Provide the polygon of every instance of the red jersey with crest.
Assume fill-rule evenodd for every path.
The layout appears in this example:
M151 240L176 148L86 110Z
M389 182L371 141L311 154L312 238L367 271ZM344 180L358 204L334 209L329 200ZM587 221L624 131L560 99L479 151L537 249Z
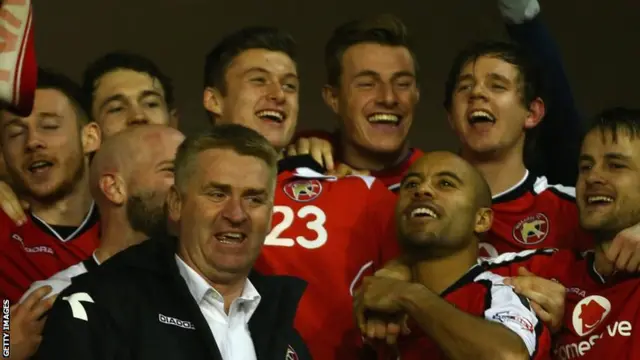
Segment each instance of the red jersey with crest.
M58 272L89 258L98 245L99 237L99 224L97 211L93 205L80 227L64 227L50 226L32 214L28 217L27 223L19 227L4 213L0 210L0 299L8 299L12 303L17 303L23 294L34 281L47 279Z
M480 244L481 256L486 257L494 257L505 252L517 252L529 249L550 248L585 250L594 247L590 236L580 228L577 206L575 204L575 188L558 185L550 185L545 177L537 177L527 172L521 182L505 192L494 196L492 208L494 212L494 219L492 228Z
M590 236L580 229L577 208L575 204L575 188L549 184L546 177L537 177L527 171L523 179L510 189L493 197L494 222L491 230L480 244L481 257L493 257L506 252L517 252L529 249L548 248L575 249L581 251L592 248L593 244ZM413 148L410 156L398 165L388 170L372 173L372 176L378 177L394 192L399 189L401 180L411 165L425 153ZM298 134L296 138L307 137L316 137L331 141L337 155L340 151L339 138L335 133L323 131L307 131Z
M425 153L419 149L411 148L408 156L402 161L390 168L379 171L373 171L369 174L379 180L392 191L398 191L401 181L411 165ZM334 150L335 167L342 163L340 156L341 150L338 133L334 132L335 133L317 130L313 130L311 131L304 131L297 134L293 142L300 138L307 138L314 137L330 141Z
M549 331L537 317L531 307L528 300L516 294L511 286L506 286L503 282L504 278L486 270L481 265L475 265L460 279L448 289L441 294L444 299L460 310L472 315L502 324L519 336L528 349L531 359L550 359L551 340ZM398 339L397 348L393 349L384 344L378 351L378 360L401 360L448 359L438 345L429 338L414 324L410 324L411 332L409 336L403 336Z
M553 353L555 359L563 360L568 359L640 359L640 335L633 333L633 328L640 325L640 275L620 275L605 279L595 271L593 251L579 252L564 250L550 250L529 251L518 254L505 254L495 259L484 261L485 267L505 276L516 275L518 266L523 266L540 276L558 281L567 288L565 308L564 327L555 337Z
M309 156L299 156L281 160L276 192L272 229L265 242L255 266L257 270L265 274L290 275L304 279L309 284L299 304L296 319L296 328L301 334L315 359L352 359L356 357L362 339L355 325L352 309L352 293L364 276L371 275L387 261L398 255L398 247L395 235L394 217L395 197L383 184L371 177L352 176L340 179L322 174L318 164Z

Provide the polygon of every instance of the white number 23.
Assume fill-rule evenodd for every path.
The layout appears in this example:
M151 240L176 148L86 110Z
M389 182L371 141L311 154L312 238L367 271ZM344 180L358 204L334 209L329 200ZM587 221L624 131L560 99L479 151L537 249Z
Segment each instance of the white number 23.
M280 212L283 216L281 222L275 225L270 233L267 237L264 244L270 246L279 246L290 247L294 246L296 242L301 246L308 249L315 249L324 245L327 241L328 234L325 227L326 215L323 210L316 206L308 205L301 208L295 213L291 207L287 206L274 206L274 215ZM302 236L296 236L295 239L280 237L282 233L290 227L298 219L306 221L306 227L315 233L315 239L308 239Z

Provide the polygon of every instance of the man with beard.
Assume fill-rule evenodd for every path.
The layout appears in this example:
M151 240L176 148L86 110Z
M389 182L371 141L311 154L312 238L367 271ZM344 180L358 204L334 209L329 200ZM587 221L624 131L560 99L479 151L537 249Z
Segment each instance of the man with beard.
M504 278L487 271L478 262L478 238L491 228L492 217L490 189L483 177L472 165L452 153L434 152L423 156L411 166L401 184L396 210L396 218L402 251L413 272L413 282L383 277L369 277L364 279L360 300L365 311L358 314L360 325L364 325L367 312L400 316L408 315L410 334L399 338L396 350L382 344L378 348L378 359L400 358L405 359L421 359L427 354L434 359L545 359L549 357L550 341L549 332L537 317L526 299L516 294L512 288L504 284ZM364 334L370 329L362 328Z
M351 294L363 275L371 274L388 259L398 254L392 213L395 199L392 193L380 182L370 177L349 177L342 179L323 175L324 170L309 155L282 159L278 165L279 171L274 203L273 226L256 263L256 269L266 274L291 275L307 280L308 286L300 302L295 323L314 358L323 360L356 358L361 339L352 320ZM290 141L297 123L299 82L295 60L296 45L290 35L273 28L254 27L242 29L224 38L207 56L205 70L204 106L210 114L215 125L232 123L245 126L261 133L280 153Z
M110 52L98 58L85 69L83 76L82 89L86 97L87 103L83 104L99 126L103 138L107 138L131 126L147 124L155 124L168 125L177 129L178 117L174 102L173 86L170 78L163 73L153 61L141 55L123 52ZM9 184L7 179L3 179L2 175L3 163L0 156L0 205L6 214L17 224L26 221L26 215L24 209L28 207L28 203L21 201Z
M83 99L81 91L72 81L64 76L40 70L33 113L27 117L21 117L8 111L3 111L0 117L0 142L12 183L24 197L30 206L28 217L22 226L18 226L2 212L0 220L0 297L16 303L32 282L47 278L61 270L86 259L92 254L98 244L98 218L88 184L88 169L89 155L99 147L100 137L98 126L90 121L82 107Z
M117 253L148 238L164 234L167 230L165 207L166 194L173 183L173 163L176 151L184 137L179 131L166 126L154 125L145 125L124 130L106 140L94 157L91 164L90 187L101 218L101 226L100 245L89 259L65 269L46 280L34 282L23 296L21 301L38 288L47 285L53 289L49 295L55 295L71 284L72 278L91 270Z

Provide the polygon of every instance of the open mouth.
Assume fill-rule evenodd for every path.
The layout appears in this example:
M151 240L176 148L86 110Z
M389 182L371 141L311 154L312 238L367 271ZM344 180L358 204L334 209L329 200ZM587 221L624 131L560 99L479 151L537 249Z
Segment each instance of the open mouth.
M614 198L609 196L601 195L594 195L592 196L587 196L586 198L588 206L589 205L605 205L610 204L614 202Z
M224 244L230 244L232 245L237 244L241 244L246 239L246 235L242 233L238 232L227 232L223 233L219 233L215 235L215 238L220 242Z
M255 115L261 119L267 121L269 121L278 123L282 123L286 119L286 115L284 112L277 110L261 110L263 111L258 111Z
M39 160L31 163L28 168L29 171L34 174L41 173L47 170L53 166L53 163L45 160Z
M413 209L410 214L411 218L431 218L436 219L438 218L438 214L434 213L436 212L431 209L426 207L421 207Z
M375 113L367 117L368 122L372 124L390 125L397 126L401 121L401 116L395 114L383 113Z
M468 120L471 125L482 124L494 124L496 121L495 116L489 112L485 110L475 110L471 112L470 112L468 116Z

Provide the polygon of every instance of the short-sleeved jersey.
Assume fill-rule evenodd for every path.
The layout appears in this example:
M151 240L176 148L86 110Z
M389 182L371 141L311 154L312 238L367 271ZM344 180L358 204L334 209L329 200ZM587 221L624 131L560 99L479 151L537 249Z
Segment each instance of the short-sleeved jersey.
M298 277L309 283L299 305L295 323L315 359L354 359L361 338L356 328L352 312L352 293L363 276L371 275L387 261L398 255L398 247L395 235L394 214L395 197L383 184L371 177L353 176L340 179L322 174L310 156L288 158L281 162L276 191L272 230L268 236L255 266L257 270L265 274L290 275Z
M511 189L493 197L494 222L491 229L480 245L481 257L493 257L506 252L518 252L529 249L548 248L583 250L592 248L593 244L590 235L580 229L579 223L578 210L575 204L575 188L558 185L550 185L545 177L537 177L527 172L525 177Z
M567 289L565 308L564 328L556 336L553 350L555 359L591 359L595 360L606 359L640 359L640 336L637 329L640 324L640 277L636 274L615 275L605 280L594 267L594 252L589 251L563 259L565 272L556 275Z
M480 244L481 257L493 257L506 252L518 252L529 249L550 248L570 249L582 251L592 248L593 243L590 236L580 229L577 208L575 204L575 188L566 186L549 184L545 176L534 176L527 171L522 180L511 188L493 197L494 222L491 230ZM394 192L399 189L401 180L411 165L425 153L417 149L412 149L410 156L394 167L378 172L372 172L371 175L378 178ZM297 137L316 137L330 141L336 150L335 155L339 162L340 147L337 134L324 131L309 131L300 133Z
M407 172L410 166L425 153L419 149L411 148L408 156L394 166L378 171L373 171L369 174L379 180L392 191L396 192L399 188L401 180ZM336 165L337 167L340 163L344 163L340 155L342 151L339 140L340 138L337 132L332 133L330 132L315 130L310 131L304 131L297 134L294 141L300 138L307 138L314 137L329 141L332 145L333 149L335 149L334 154Z
M529 352L531 359L549 359L551 346L550 333L531 308L528 300L516 294L512 287L508 286L503 283L504 278L491 272L486 271L482 266L476 265L470 269L468 273L441 294L443 298L460 310L472 315L502 324L519 336ZM447 358L437 344L428 337L412 323L410 335L399 337L396 350L385 346L378 351L378 360L422 360L428 354L428 359L443 359Z
M91 256L98 245L99 239L99 225L97 209L92 205L83 222L78 228L66 228L50 226L33 214L29 214L27 223L18 227L4 212L0 211L0 299L8 299L13 303L17 302L33 282L46 279L60 271L78 263Z

